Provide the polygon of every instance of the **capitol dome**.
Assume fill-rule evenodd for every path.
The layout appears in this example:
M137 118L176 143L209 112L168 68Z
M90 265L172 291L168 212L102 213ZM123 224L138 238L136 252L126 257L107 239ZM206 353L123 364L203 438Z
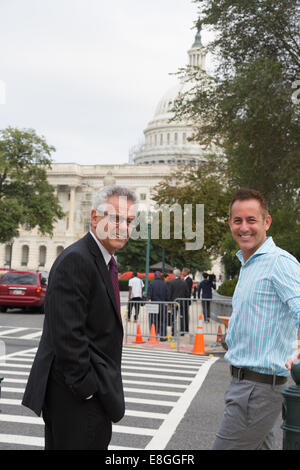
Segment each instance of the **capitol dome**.
M205 160L204 149L196 142L190 141L188 138L193 136L194 132L192 125L186 122L180 121L169 121L172 117L172 109L178 96L189 90L192 85L189 83L179 83L173 86L165 93L157 104L153 118L148 124L144 132L145 139L144 144L134 149L131 160L135 165L148 164L188 164L193 165L201 163ZM199 67L205 71L205 50L201 42L201 32L199 27L193 46L188 52L190 66Z

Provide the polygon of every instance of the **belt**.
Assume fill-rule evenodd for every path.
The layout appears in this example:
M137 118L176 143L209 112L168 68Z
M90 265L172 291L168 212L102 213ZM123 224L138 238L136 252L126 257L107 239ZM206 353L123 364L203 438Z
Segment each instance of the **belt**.
M232 376L239 379L240 380L248 380L263 383L272 385L276 385L285 384L287 381L287 377L282 376L270 375L259 373L255 371L244 368L238 368L234 366L230 365L230 371Z

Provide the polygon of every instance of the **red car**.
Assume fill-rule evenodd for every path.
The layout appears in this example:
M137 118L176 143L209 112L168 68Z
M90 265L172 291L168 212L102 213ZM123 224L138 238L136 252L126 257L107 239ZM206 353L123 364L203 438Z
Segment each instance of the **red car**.
M44 304L47 286L47 280L42 273L32 271L8 271L0 280L0 312L6 312L7 308L22 308L33 309L42 313Z

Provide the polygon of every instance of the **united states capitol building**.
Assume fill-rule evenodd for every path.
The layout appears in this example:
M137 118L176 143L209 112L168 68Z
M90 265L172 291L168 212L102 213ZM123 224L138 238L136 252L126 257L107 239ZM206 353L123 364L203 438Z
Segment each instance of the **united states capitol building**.
M133 147L130 152L128 164L110 165L82 165L74 163L54 163L48 173L48 181L54 187L66 217L57 222L54 228L53 237L40 235L37 228L27 231L23 226L20 230L20 236L13 241L12 250L10 244L0 246L0 267L10 266L15 269L37 269L45 271L49 271L55 259L61 252L65 248L83 236L89 229L91 205L95 192L103 186L113 184L124 185L135 191L139 201L145 206L151 207L151 190L161 181L170 175L177 165L190 165L201 164L205 159L205 151L198 143L189 141L189 137L193 136L193 128L189 123L169 121L172 116L171 110L179 93L185 91L185 85L179 82L177 86L171 88L162 97L158 103L153 117L149 122L144 132L144 143ZM205 70L205 62L206 52L201 41L201 31L198 30L193 45L188 51L189 65L199 67ZM213 268L217 276L221 274L221 266L218 262Z

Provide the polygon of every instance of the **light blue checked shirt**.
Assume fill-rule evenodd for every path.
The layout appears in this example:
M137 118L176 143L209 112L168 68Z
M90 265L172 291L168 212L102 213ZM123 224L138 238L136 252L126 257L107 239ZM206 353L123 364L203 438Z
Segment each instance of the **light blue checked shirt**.
M288 375L289 371L285 367L285 362L295 353L297 346L297 334L300 321L300 264L292 255L276 246L270 236L262 245L245 263L241 251L236 253L242 264L238 281L233 298L233 309L228 328L226 339L228 350L225 357L233 366L251 369L261 373L280 375Z

